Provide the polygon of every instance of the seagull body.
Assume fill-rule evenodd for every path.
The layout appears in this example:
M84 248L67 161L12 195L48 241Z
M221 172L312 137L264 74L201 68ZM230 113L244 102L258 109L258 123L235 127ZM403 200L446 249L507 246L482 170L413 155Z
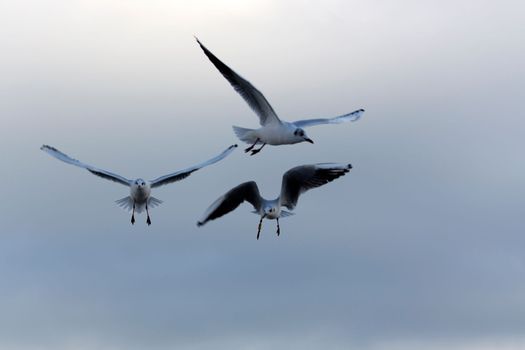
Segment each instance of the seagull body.
M220 60L210 51L196 38L197 41L201 48L212 63L255 112L259 118L261 128L257 129L250 129L234 126L233 129L238 138L251 146L245 149L245 153L251 151L251 155L258 153L266 144L275 145L293 144L304 142L314 143L305 133L304 128L316 125L327 124L337 124L349 121L357 121L365 111L360 109L353 112L332 118L324 118L301 120L293 122L282 121L277 115L262 93L249 82L235 72ZM263 145L258 149L252 149L259 144Z
M145 210L147 214L147 225L151 224L149 213L149 209L154 208L163 202L151 195L151 189L184 179L196 171L204 167L215 163L227 157L238 145L233 145L229 147L219 155L206 161L191 167L148 181L141 178L131 180L119 175L81 162L68 156L57 149L47 145L42 145L41 150L66 163L86 169L93 174L108 180L119 183L125 186L129 187L130 195L121 199L116 201L117 205L125 210L132 211L131 223L134 224L135 220L134 216L135 212L140 213Z
M260 215L260 219L258 227L257 240L260 234L263 219L277 220L277 235L280 234L279 218L290 216L294 214L281 208L284 207L292 211L297 204L300 194L312 189L323 185L345 175L353 167L349 164L331 163L320 163L318 164L298 166L289 170L283 175L280 195L276 199L270 200L264 199L260 194L257 184L253 181L243 183L233 188L210 205L197 225L201 226L232 211L245 201L249 202L254 208L253 213Z

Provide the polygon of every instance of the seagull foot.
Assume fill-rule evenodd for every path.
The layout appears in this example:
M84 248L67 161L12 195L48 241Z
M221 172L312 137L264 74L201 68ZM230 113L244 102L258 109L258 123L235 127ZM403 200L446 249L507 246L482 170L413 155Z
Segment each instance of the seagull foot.
M151 221L149 215L147 218L147 221L146 221L149 227L150 224L151 226Z
M134 225L135 221L135 219L133 215L131 219L131 224Z
M257 150L251 150L251 154L250 155L252 156L260 152L260 149L255 149Z

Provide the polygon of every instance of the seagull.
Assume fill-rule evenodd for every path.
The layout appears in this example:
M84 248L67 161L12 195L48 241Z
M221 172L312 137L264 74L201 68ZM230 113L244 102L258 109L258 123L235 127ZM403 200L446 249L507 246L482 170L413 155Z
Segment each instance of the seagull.
M324 118L301 120L293 122L281 121L263 94L250 83L235 72L220 60L210 51L195 37L198 43L205 54L213 64L240 95L257 115L261 126L259 129L249 129L236 126L232 126L237 137L242 141L252 145L245 149L246 153L251 151L251 156L259 153L266 144L275 145L293 144L304 142L315 143L305 133L304 128L317 125L326 124L337 124L349 121L357 121L364 114L364 109L359 109L350 113L331 118ZM257 144L261 144L260 148L254 149Z
M140 213L145 209L147 216L147 224L150 225L151 221L148 210L160 205L163 201L151 196L151 189L184 179L194 172L204 167L215 163L227 157L237 146L236 144L229 147L218 156L196 165L149 181L139 178L131 180L119 175L81 162L68 156L57 149L48 145L43 145L40 149L45 152L58 159L69 164L84 168L93 174L103 178L123 185L129 187L131 195L116 201L117 205L125 210L132 211L131 224L135 224L135 212Z
M318 164L297 166L289 170L283 175L280 196L273 200L268 200L261 197L257 184L253 181L245 182L233 188L210 205L204 214L201 220L197 222L197 226L202 226L209 221L220 217L232 211L245 201L249 202L255 209L253 213L260 215L260 220L258 225L257 240L259 239L263 219L277 220L277 236L280 236L280 231L279 218L293 215L295 214L281 209L282 206L292 211L298 203L299 195L309 190L323 185L345 175L352 168L351 164L331 163L320 163Z

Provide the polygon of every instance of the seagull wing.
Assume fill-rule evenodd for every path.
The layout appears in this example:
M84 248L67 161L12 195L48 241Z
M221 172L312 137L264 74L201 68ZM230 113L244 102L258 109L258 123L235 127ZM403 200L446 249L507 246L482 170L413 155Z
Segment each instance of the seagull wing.
M350 164L328 163L321 163L319 164L298 166L287 171L283 176L280 200L282 205L291 210L297 205L299 195L309 190L323 185L336 179L341 176L345 175L352 168Z
M243 183L232 189L218 199L207 209L202 218L196 225L201 226L209 221L220 217L232 211L245 201L247 201L252 204L255 210L259 211L261 207L262 198L261 200L257 184L253 181Z
M301 128L307 127L324 124L337 124L350 121L353 122L359 120L364 112L364 109L360 109L353 112L332 118L325 118L313 119L301 120L293 122L294 125Z
M281 123L281 122L277 115L262 93L258 90L249 82L235 72L220 60L211 52L196 38L198 43L206 55L213 64L230 83L233 87L242 97L259 117L261 126L262 126L272 123Z
M93 174L108 180L119 183L126 186L130 186L132 181L121 176L108 171L104 170L88 165L70 157L53 147L46 145L41 146L41 150L60 160L69 164L84 168Z
M236 144L229 147L224 151L220 154L211 159L201 163L185 169L160 177L150 181L151 188L162 186L174 182L179 181L187 177L192 173L206 166L216 163L221 160L228 156L237 146Z

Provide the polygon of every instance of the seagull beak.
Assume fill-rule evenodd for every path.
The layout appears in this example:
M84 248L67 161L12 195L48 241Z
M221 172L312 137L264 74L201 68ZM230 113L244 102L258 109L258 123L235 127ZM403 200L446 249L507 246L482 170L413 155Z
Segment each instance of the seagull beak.
M312 143L310 144L314 144L314 141L309 138L308 138L303 139L307 142Z

